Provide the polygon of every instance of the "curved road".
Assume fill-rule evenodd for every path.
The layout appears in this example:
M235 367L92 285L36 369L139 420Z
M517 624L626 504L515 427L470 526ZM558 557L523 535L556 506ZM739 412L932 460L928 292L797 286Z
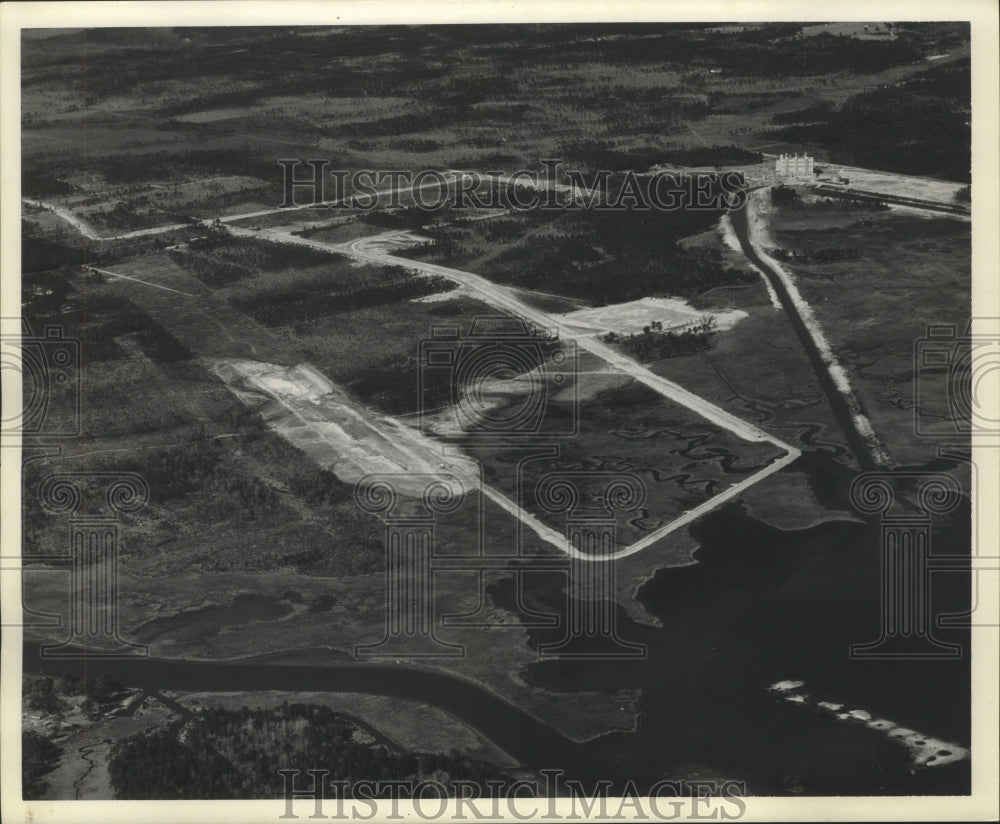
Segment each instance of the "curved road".
M504 496L483 484L483 492L543 538L573 557L585 561L614 561L642 551L672 532L693 521L772 474L800 458L800 450L747 421L733 415L712 402L654 373L640 363L604 344L589 332L582 333L559 318L525 304L508 288L473 273L419 260L399 257L388 253L377 244L385 235L365 237L343 244L332 244L314 240L277 229L250 230L227 226L228 231L237 236L262 237L281 243L298 244L376 264L400 267L425 275L437 275L468 288L488 304L503 308L541 328L557 330L561 339L573 341L578 348L596 356L612 367L628 375L668 399L681 405L748 442L769 443L785 453L742 481L731 486L634 543L612 554L596 557L577 551L568 545L564 537L554 532L528 513L522 511Z

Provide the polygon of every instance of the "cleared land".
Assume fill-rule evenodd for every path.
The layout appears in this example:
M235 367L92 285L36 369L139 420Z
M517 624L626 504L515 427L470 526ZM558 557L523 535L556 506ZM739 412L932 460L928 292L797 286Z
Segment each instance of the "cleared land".
M767 443L785 452L783 456L758 471L753 477L734 484L665 524L661 524L650 533L623 549L612 557L622 557L637 552L741 491L752 483L780 469L798 457L799 451L692 394L678 385L660 378L634 361L549 315L526 305L508 290L474 274L428 263L407 261L407 267L428 275L444 277L468 288L492 305L501 308L542 328L557 331L561 340L571 341L582 350L596 356L616 370L628 375L668 399L681 405L751 443ZM260 234L275 240L335 252L342 251L361 260L398 266L400 259L384 252L385 242L376 237L356 240L342 247L335 247L274 229L262 230ZM568 550L563 539L539 526L530 518L523 518L533 529ZM510 511L517 511L499 498L493 498ZM238 235L245 235L247 230L232 229Z
M894 37L849 36L785 24L713 31L705 27L563 27L281 30L138 30L56 31L24 37L22 90L25 312L35 330L54 323L87 345L85 438L66 443L62 455L25 466L25 554L64 548L66 524L36 506L36 486L49 471L135 471L151 485L150 506L122 519L122 634L146 639L154 656L212 661L264 654L323 665L380 640L386 616L384 524L356 507L351 483L370 469L443 469L441 446L454 438L454 396L444 382L420 396L419 347L436 324L467 328L483 315L526 318L578 346L577 379L553 394L553 412L579 411L581 437L528 466L528 512L517 510L517 457L496 445L478 450L488 482L440 525L437 548L448 555L524 553L557 560L563 522L531 511L531 485L549 470L606 468L637 473L647 486L647 506L618 523L618 601L635 620L652 624L636 593L660 568L694 563L698 546L686 526L725 500L785 530L851 516L831 503L812 467L836 474L852 461L811 365L761 280L717 228L720 214L671 215L672 225L630 216L492 212L419 214L408 208L356 216L328 208L283 209L281 158L328 157L331 168L496 169L506 173L556 156L577 169L756 168L763 152L809 151L856 182L918 196L952 197L967 180L968 29L954 24L909 24ZM916 321L964 318L968 265L966 225L826 211L821 215L776 213L772 247L805 255L787 262L875 424L899 462L928 461L927 446L909 435L907 357ZM536 656L523 607L498 607L489 587L514 587L510 569L439 576L434 614L474 614L492 628L442 626L443 639L466 645L467 657L423 664L482 685L577 741L635 727L644 707L637 691L556 693L527 682L523 673ZM655 320L669 327L705 312L726 325L701 348L639 363L595 335L636 333ZM26 589L32 609L64 612L66 577L29 562ZM364 712L402 716L410 747L434 725L467 744L470 736L417 708L370 701ZM537 380L535 370L482 383L485 409L515 407ZM81 739L57 794L70 798L94 751ZM52 420L73 423L73 387L58 386L50 394ZM907 289L918 310L903 320L890 311ZM144 726L139 715L115 721L115 736ZM864 171L861 166L953 179L939 181ZM858 244L858 257L832 260L828 249ZM779 472L802 451L811 463ZM418 431L428 405L430 430Z

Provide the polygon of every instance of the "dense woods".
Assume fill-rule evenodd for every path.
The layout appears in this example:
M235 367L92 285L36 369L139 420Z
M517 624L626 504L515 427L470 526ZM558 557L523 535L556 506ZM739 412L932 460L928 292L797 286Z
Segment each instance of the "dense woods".
M194 239L185 247L172 250L168 253L174 262L191 272L207 286L214 288L266 271L277 271L292 267L310 267L328 264L335 258L330 254L307 246L270 242L255 238L235 237L221 230L212 230L210 234Z
M969 59L927 69L902 83L875 88L849 98L839 107L820 104L773 118L774 124L784 126L772 133L772 138L803 144L827 147L832 161L863 167L963 181L970 180L971 134L969 103L971 75Z
M689 298L718 286L751 283L756 278L745 270L726 266L718 250L703 248L683 248L677 241L713 228L721 214L719 210L690 210L629 209L616 211L580 210L552 219L552 213L540 209L522 213L519 228L508 220L484 221L474 229L475 235L445 227L427 231L436 244L409 250L403 254L425 256L458 265L485 242L506 234L513 236L520 227L524 239L511 243L481 267L491 279L521 288L584 299L594 305L617 303L646 297L675 296Z
M21 735L22 759L22 793L25 800L40 799L48 787L48 783L44 780L44 776L53 770L57 765L62 752L59 746L41 734L26 729Z
M382 267L370 283L343 289L331 288L332 284L319 280L310 285L300 284L291 290L278 289L259 292L250 297L234 299L233 304L265 325L278 326L294 322L308 321L336 314L424 296L452 288L452 283L443 277L414 275L398 267Z
M435 780L448 789L454 780L508 779L497 766L455 751L447 754L403 752L359 723L319 705L285 704L279 708L263 710L238 710L208 709L181 727L133 736L115 745L108 770L118 799L248 798L282 798L285 791L280 769L328 769L326 798L338 797L332 781L389 780Z

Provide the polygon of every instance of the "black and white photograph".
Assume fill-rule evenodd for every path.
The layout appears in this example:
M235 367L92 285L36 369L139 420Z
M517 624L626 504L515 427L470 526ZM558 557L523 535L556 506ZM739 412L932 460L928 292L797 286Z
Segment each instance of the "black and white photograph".
M702 3L681 13L666 3L580 6L356 3L4 3L2 311L3 423L3 821L350 821L997 820L998 460L1000 456L996 4L972 1L947 4Z

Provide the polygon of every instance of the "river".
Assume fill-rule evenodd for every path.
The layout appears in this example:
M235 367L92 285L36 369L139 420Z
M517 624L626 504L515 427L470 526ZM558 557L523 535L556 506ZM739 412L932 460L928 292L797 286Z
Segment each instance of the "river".
M744 780L753 794L958 794L968 791L968 763L913 771L907 750L879 733L774 698L766 688L781 679L802 679L817 699L842 702L934 737L969 746L969 658L947 661L849 661L848 645L872 640L878 635L878 523L833 522L798 532L782 532L751 519L737 502L704 517L692 529L701 546L696 565L661 570L640 592L640 600L663 624L659 629L634 623L618 610L622 636L648 645L648 657L638 662L554 660L531 665L525 674L536 683L556 691L642 689L641 720L637 733L615 733L579 746L525 712L469 681L433 671L404 666L343 664L299 665L275 656L238 663L214 663L160 659L86 660L88 675L107 673L147 690L218 691L272 690L358 692L416 699L441 708L476 729L529 768L564 768L571 777L643 782L695 774ZM841 509L851 473L831 457L813 454L800 459L823 503ZM526 576L528 602L551 611L562 610L561 580L549 572ZM968 507L935 527L934 547L955 552L970 546ZM935 577L935 607L955 611L968 602L968 576L950 573ZM25 644L25 669L52 674L82 669L82 662L40 661L37 644ZM513 603L514 587L508 580L490 591L500 605ZM532 630L532 644L555 640L543 630ZM940 637L963 642L963 632L952 630Z

